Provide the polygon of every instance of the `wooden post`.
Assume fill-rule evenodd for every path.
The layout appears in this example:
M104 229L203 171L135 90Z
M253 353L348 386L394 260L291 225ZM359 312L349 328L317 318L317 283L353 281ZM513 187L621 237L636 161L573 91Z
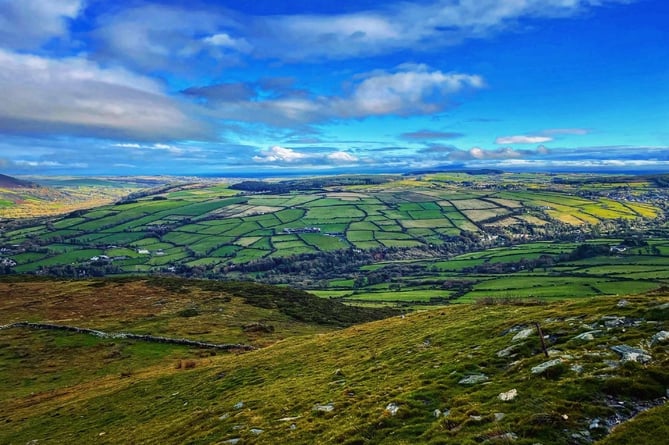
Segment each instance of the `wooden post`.
M537 329L539 337L541 341L542 350L543 350L545 356L548 358L549 356L546 346L543 333L541 328L538 322L534 322L535 325Z

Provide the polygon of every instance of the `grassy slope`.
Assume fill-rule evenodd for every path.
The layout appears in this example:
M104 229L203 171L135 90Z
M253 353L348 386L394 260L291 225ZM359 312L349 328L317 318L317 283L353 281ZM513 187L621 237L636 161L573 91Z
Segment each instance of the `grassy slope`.
M131 436L134 443L221 443L241 437L240 443L444 443L460 444L504 441L503 434L516 434L515 443L586 443L571 436L585 430L595 438L604 434L600 429L587 429L593 418L608 418L617 412L607 405L624 399L629 407L634 396L651 400L664 395L669 381L668 343L649 346L644 342L668 325L669 310L656 307L669 301L665 294L630 298L627 307L617 307L618 298L603 298L529 306L499 305L462 305L381 320L338 331L286 338L261 350L239 355L218 355L166 346L152 347L125 342L106 342L72 334L11 330L0 331L2 379L21 378L20 389L4 391L0 408L0 443L23 443L37 439L41 443L126 443ZM510 328L531 326L532 321L540 321L554 354L562 355L565 363L547 375L533 375L529 369L545 361L536 334L517 342L516 356L500 357L495 353L513 344ZM654 357L649 365L621 364L610 346L624 343L633 346L643 345ZM197 286L174 287L161 284L166 299L211 294ZM642 321L636 326L599 328L602 317L614 315ZM463 376L483 371L490 380L476 385L458 385ZM638 418L661 430L663 424L661 409ZM593 341L575 341L573 336L591 329L587 324L603 330ZM514 388L519 392L515 400L503 403L496 395ZM610 436L611 444L628 442L613 440L634 426L634 420ZM314 405L333 403L333 412L313 411ZM434 418L434 409L451 410L447 417ZM400 407L394 416L385 410L391 402ZM139 311L128 297L125 313ZM101 325L105 317L91 315L91 324ZM61 310L64 303L53 300L53 311ZM663 435L642 443L663 443ZM573 365L584 366L581 374L569 369ZM62 298L70 294L72 289L60 288ZM495 420L495 413L505 413L504 419ZM168 316L162 324L169 324L176 319Z

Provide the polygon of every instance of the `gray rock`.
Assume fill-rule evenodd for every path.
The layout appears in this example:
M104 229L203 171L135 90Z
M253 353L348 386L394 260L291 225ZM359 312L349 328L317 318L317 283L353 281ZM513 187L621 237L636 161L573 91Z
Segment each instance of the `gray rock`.
M498 395L498 399L499 399L503 401L510 401L514 400L518 393L516 389L515 388L505 392L503 392Z
M480 383L484 382L488 380L488 377L484 374L473 374L465 377L461 379L458 383L462 385L471 385Z
M295 423L294 423L290 425L290 430L294 430L298 428L297 427Z
M497 352L496 355L501 358L510 356L514 353L517 348L517 345L512 345L508 347Z
M228 440L227 440L223 443L234 445L238 444L241 440L241 438L233 438Z
M660 331L653 336L651 340L651 345L654 345L658 343L665 342L669 340L669 332L667 331Z
M236 403L233 408L237 410L238 410L244 407L244 403L241 401L237 403Z
M520 341L526 339L532 335L535 331L533 328L527 328L518 332L512 339L512 341Z
M436 418L440 418L442 415L442 411L439 409L435 409L433 412L433 416Z
M625 325L625 317L611 316L605 316L600 319L600 322L604 324L605 327L611 328L620 327Z
M332 403L322 405L320 404L315 405L312 410L314 411L323 412L332 412L334 409L334 404Z
M480 415L470 415L469 418L475 421L480 421L484 418Z
M562 364L562 359L558 358L556 359L550 360L541 364L531 368L531 373L534 374L541 374L545 372L547 370L551 368L559 365Z
M264 430L257 428L254 428L250 429L250 432L255 435L259 435L264 432Z
M590 341L594 340L595 337L602 333L602 331L600 330L592 330L579 334L572 339L576 340L585 341Z
M230 417L229 413L226 413L222 414L219 418L219 420L224 420Z
M583 372L584 371L584 367L582 365L578 364L574 364L570 367L571 371L572 371L579 374Z
M669 303L665 303L660 305L659 305L653 308L653 309L664 310L669 309Z
M392 416L395 416L397 413L399 409L399 407L397 404L393 403L389 403L384 410Z
M494 412L494 417L495 421L499 422L500 421L504 419L506 415L505 414L505 413L500 412L496 412L495 414Z
M600 428L604 426L601 423L600 419L596 418L597 419L594 419L590 422L589 427L590 430Z
M641 363L648 363L653 359L647 352L640 349L631 347L627 345L617 345L611 347L611 349L621 355L621 361L626 362L631 361Z
M618 301L616 305L619 308L623 308L628 306L629 305L629 301L625 299L622 299Z

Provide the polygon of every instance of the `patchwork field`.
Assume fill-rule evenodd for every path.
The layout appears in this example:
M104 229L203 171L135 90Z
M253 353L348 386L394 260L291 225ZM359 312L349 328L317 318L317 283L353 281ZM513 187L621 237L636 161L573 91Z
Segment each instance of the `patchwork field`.
M351 249L370 250L429 248L442 245L465 232L492 239L501 235L515 242L537 237L576 232L598 224L603 232L624 223L628 226L651 224L663 215L659 205L662 199L644 198L654 189L650 181L636 187L622 199L611 198L613 192L601 184L589 185L585 193L581 187L546 182L550 178L538 175L520 187L513 175L473 176L453 174L448 175L429 175L419 178L391 177L365 185L351 176L350 185L330 185L326 179L319 187L302 187L299 181L290 184L297 190L249 192L220 184L183 184L150 191L116 204L78 211L32 225L26 224L0 230L0 242L6 257L15 262L13 272L31 273L58 266L82 269L85 273L114 274L176 271L179 267L198 268L215 272L226 267L269 258L283 258ZM268 188L283 184L269 183Z

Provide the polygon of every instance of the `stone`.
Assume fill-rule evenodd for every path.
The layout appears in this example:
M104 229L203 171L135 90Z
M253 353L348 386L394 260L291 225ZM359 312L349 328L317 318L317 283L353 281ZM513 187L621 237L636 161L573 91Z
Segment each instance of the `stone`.
M604 324L607 328L611 328L620 327L625 325L625 317L611 316L605 316L600 319L600 322Z
M592 330L579 334L572 339L576 340L585 341L590 341L594 340L595 336L597 336L603 332L600 330Z
M660 331L653 336L651 340L651 346L656 344L658 343L665 342L669 340L669 332L667 331Z
M531 373L534 374L541 374L545 372L547 370L551 368L559 365L562 364L562 359L558 358L556 359L550 360L541 364L531 368Z
M295 423L294 423L290 425L290 430L294 430L298 428L297 427Z
M616 305L619 308L623 308L628 306L629 305L629 301L625 299L622 299L618 301Z
M596 418L597 419L594 419L590 422L589 427L590 430L595 429L601 428L603 426L601 423L600 419Z
M470 415L469 418L475 421L480 421L484 418L480 415Z
M250 432L255 435L259 435L264 432L264 430L257 428L254 428L250 429Z
M500 412L496 412L495 414L494 412L494 417L495 421L499 422L500 421L504 419L506 415L505 414L505 413Z
M488 377L484 374L472 374L461 379L458 383L462 385L471 385L480 383L484 382L488 380Z
M516 389L515 388L505 392L503 392L498 395L498 398L503 401L511 401L516 397L518 393Z
M572 371L578 374L582 373L584 371L584 367L582 365L576 364L574 364L570 367L571 371Z
M226 413L222 414L219 418L219 420L224 420L230 417L229 413Z
M237 410L242 409L244 407L244 403L241 401L237 403L236 403L233 408Z
M241 440L241 438L233 438L228 440L227 440L223 443L234 445L238 444Z
M629 362L629 361L641 363L643 364L648 363L653 359L647 352L640 349L631 347L627 345L617 345L611 347L611 349L621 355L621 360L624 362Z
M433 412L433 416L436 418L440 418L442 415L442 411L439 409L435 409Z
M527 328L518 332L512 339L513 342L520 341L526 339L532 335L535 331L533 328Z
M322 405L318 404L314 406L312 410L314 411L323 412L330 412L334 411L334 404L332 403Z
M395 416L397 413L399 409L399 407L397 404L393 403L389 403L384 410L392 416Z
M508 347L497 352L496 355L501 358L510 356L514 353L517 348L517 346L516 345L512 345Z

